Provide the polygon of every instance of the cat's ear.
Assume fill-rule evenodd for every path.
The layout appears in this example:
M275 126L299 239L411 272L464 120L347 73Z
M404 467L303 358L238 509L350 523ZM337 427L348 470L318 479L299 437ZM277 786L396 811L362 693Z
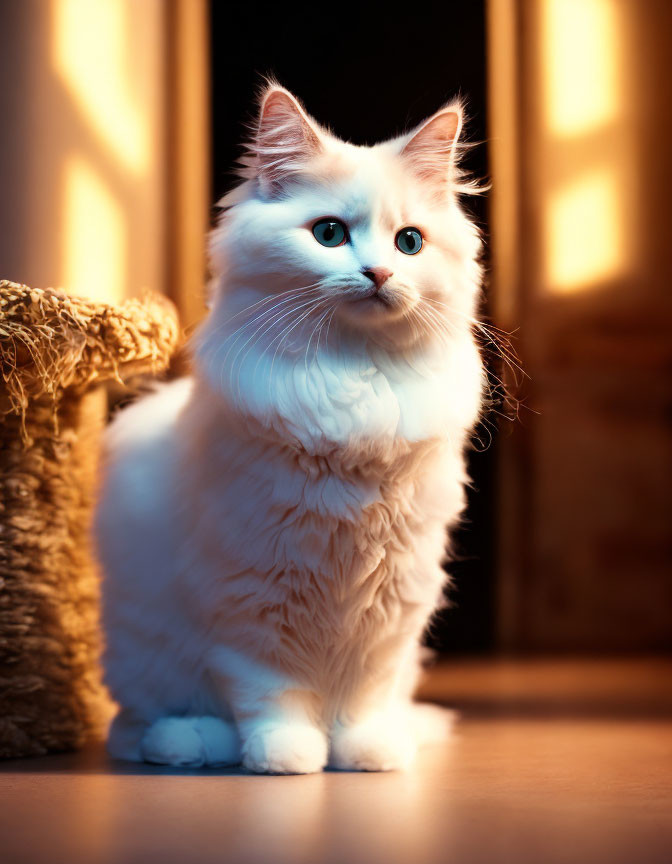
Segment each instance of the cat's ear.
M272 194L280 190L287 179L301 170L308 160L322 150L321 133L318 124L309 117L295 97L285 89L273 84L268 87L263 94L261 101L257 131L254 144L257 160L257 175L262 186L268 194Z
M456 158L456 146L462 127L463 113L460 103L453 103L437 112L405 137L402 144L401 155L421 178L438 183L445 182L449 177Z

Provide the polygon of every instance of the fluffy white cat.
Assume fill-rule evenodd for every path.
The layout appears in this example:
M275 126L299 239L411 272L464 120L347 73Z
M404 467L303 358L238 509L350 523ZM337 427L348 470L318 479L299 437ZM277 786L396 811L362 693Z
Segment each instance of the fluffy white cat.
M106 680L120 707L107 743L113 757L176 765L242 764L254 772L304 773L324 768L386 770L408 766L421 733L412 704L421 634L443 595L446 531L464 509L464 448L480 410L485 376L471 328L480 286L479 237L457 202L463 186L455 157L462 116L460 104L449 104L409 134L369 148L340 141L309 117L292 94L272 83L262 95L257 130L244 161L243 182L224 200L222 218L210 241L216 284L213 309L194 340L194 376L162 387L120 414L109 429L96 532L102 565Z

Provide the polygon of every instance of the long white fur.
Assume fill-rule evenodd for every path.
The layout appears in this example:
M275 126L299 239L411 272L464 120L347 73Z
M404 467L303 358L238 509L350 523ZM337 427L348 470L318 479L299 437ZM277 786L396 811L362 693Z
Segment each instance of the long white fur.
M317 125L286 90L271 84L263 97L258 130L245 163L243 183L225 200L226 211L210 242L217 281L214 308L195 339L193 376L165 386L121 413L109 429L96 532L103 567L106 680L121 709L110 731L109 750L116 757L181 765L242 763L254 772L316 772L325 766L378 771L407 766L412 758L420 726L410 709L421 634L443 594L446 527L455 523L464 505L464 448L480 408L484 375L471 328L480 282L478 234L457 203L456 139L462 119L459 105L450 105L413 133L368 149L342 142ZM312 236L312 223L330 215L347 223L351 242L336 248L323 247ZM394 247L395 232L408 225L422 229L426 242L420 254L408 257ZM386 267L393 273L374 300L363 268Z

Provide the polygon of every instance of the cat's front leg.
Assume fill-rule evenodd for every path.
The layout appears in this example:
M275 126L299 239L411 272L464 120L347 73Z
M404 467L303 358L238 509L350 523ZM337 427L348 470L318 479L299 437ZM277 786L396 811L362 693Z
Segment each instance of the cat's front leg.
M419 669L417 637L410 621L410 637L400 637L395 650L386 642L376 658L376 674L375 681L363 677L352 690L348 702L340 706L330 733L330 751L329 766L342 770L375 771L403 770L409 767L414 759L418 744L411 699Z
M417 743L410 720L410 708L400 706L372 712L356 719L342 717L332 726L329 766L341 770L372 771L404 770L410 766L414 758L417 747Z
M327 763L328 751L328 739L317 720L315 694L287 676L237 650L220 646L209 653L209 665L234 715L242 743L242 760L244 767L257 773L292 774L314 773L323 769Z

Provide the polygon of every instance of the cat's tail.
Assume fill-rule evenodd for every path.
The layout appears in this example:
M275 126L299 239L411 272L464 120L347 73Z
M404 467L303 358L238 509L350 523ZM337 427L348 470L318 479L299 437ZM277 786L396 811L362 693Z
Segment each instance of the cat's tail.
M456 711L432 703L413 703L411 707L411 720L415 736L419 746L443 743L449 738L459 715Z

